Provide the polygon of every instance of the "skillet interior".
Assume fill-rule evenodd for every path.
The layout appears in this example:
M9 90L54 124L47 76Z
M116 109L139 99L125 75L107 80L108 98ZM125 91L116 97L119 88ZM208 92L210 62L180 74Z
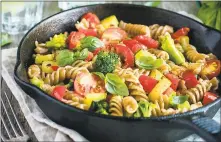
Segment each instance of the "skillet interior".
M69 10L49 18L40 23L28 32L21 42L19 46L17 59L18 63L15 69L15 78L17 83L21 86L24 91L34 98L40 107L48 117L58 123L77 130L82 134L91 140L97 140L94 135L104 135L99 137L100 140L111 140L109 141L118 140L137 140L137 138L142 138L141 141L146 139L173 140L179 139L185 136L188 132L174 126L169 125L164 122L157 122L159 120L176 117L182 117L204 112L211 117L215 114L220 107L220 98L215 102L200 109L183 114L174 116L155 118L150 118L151 121L140 121L144 119L137 120L122 118L118 118L102 116L98 117L98 115L76 109L66 105L50 97L28 83L28 79L26 74L27 66L33 63L32 56L34 49L34 41L44 42L48 40L50 36L52 36L57 33L75 30L74 24L82 15L88 11L91 11L97 14L100 19L110 15L115 14L119 20L121 19L127 22L144 24L149 25L157 23L162 25L167 24L172 26L176 29L185 26L190 27L191 31L189 35L191 43L197 47L199 52L209 53L210 52L214 53L217 57L221 58L221 49L219 48L221 45L221 33L211 28L206 27L195 21L183 16L174 13L159 9L125 4L105 4L103 5L99 5L87 6ZM157 129L154 131L160 133L165 136L159 139L156 135L146 135L142 133L146 129L150 129L145 131L151 131L151 126ZM175 130L179 130L181 134L174 135ZM118 130L111 128L114 126L119 126ZM162 126L167 126L167 129L161 130ZM122 137L117 137L120 133ZM101 133L106 129L107 132ZM134 134L130 134L133 130ZM96 129L97 133L93 131Z

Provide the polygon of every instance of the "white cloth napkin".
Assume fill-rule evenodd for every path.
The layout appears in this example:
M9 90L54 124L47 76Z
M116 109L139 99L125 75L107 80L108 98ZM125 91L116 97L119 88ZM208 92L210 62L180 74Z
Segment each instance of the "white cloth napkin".
M17 100L24 114L24 115L28 122L36 137L39 141L89 141L75 131L64 127L60 125L59 125L52 121L45 115L43 113L34 100L30 97L18 86L14 80L13 76L13 72L16 60L16 58L17 48L13 48L9 49L6 49L2 50L2 76L6 82L8 86ZM201 141L203 140L194 134L180 141ZM214 118L216 121L220 123L220 110L219 110Z

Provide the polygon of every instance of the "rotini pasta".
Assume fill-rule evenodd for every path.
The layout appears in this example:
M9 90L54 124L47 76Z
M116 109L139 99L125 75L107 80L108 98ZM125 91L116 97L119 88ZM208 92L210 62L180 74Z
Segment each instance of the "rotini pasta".
M190 39L187 33L191 30L186 26L174 32L173 27L166 25L152 24L154 25L146 25L127 23L121 20L120 23L114 14L102 20L98 19L92 22L89 19L81 18L81 21L76 23L75 26L78 31L73 31L57 34L44 43L35 42L35 47L33 57L34 63L28 66L27 73L30 83L37 87L58 100L77 108L90 111L101 114L123 117L148 117L153 116L157 117L177 114L196 109L217 99L216 91L219 86L219 81L217 77L220 73L220 61L213 53L207 54L199 53L194 46L190 44ZM185 35L179 36L179 31L185 32Z
M163 26L161 26L157 24L152 24L154 25L149 26L151 37L154 39L158 39L159 36L163 36L166 32L171 33L169 34L173 33L173 27L167 25Z
M195 103L202 100L203 96L205 92L209 91L212 85L209 80L204 80L200 79L199 82L199 83L196 87L189 89L184 92L188 97L189 95L189 99L190 103Z
M150 37L150 30L148 26L137 24L126 23L122 21L120 21L119 26L121 28L126 31L126 32L132 36L141 35L146 35Z
M111 115L116 116L123 116L123 110L122 101L122 97L118 96L113 96L110 101L109 111Z

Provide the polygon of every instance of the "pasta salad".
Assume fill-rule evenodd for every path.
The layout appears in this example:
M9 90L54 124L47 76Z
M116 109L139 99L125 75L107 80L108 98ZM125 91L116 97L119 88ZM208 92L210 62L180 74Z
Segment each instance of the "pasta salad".
M186 112L201 107L210 103L218 98L217 92L219 81L217 77L220 73L220 62L215 55L199 53L194 45L190 45L188 33L192 30L187 27L183 27L175 31L172 26L155 24L151 25L134 24L123 21L119 21L114 14L101 20L94 13L88 12L82 16L80 20L75 24L76 30L69 33L68 32L56 34L44 43L35 42L35 54L33 55L34 63L28 67L27 72L31 83L55 98L63 102L78 108L106 115L133 117L140 117L163 116Z

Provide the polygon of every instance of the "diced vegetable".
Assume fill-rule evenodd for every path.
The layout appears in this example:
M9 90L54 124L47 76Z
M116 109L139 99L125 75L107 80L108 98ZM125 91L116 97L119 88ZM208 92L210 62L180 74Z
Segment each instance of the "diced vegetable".
M203 100L203 105L206 105L214 101L218 98L218 95L215 94L210 92L206 92L204 95Z
M84 104L88 105L90 107L93 100L95 102L100 101L106 99L107 95L107 93L89 93L87 94L86 95L84 100Z
M163 63L163 60L161 59L155 59L157 58L148 52L149 51L144 50L140 50L135 56L135 62L138 67L143 68L148 70L153 69L159 68Z
M190 105L188 101L185 101L185 102L177 105L177 108L180 110L185 110L183 109L189 110L190 109Z
M127 37L127 33L123 30L119 28L109 28L107 29L106 29L103 33L101 37L101 39L109 41L113 40L111 41L120 41L126 38Z
M184 63L185 62L185 58L181 52L176 48L174 42L169 33L166 33L165 36L161 37L160 40L162 45L161 48L169 54L171 58L175 63L179 65L180 64Z
M129 48L130 48L131 51L135 54L142 49L146 49L146 46L145 46L137 41L138 40L131 39L127 39L129 40L123 40L123 43Z
M105 79L105 87L106 89L109 93L118 95L123 96L128 96L129 94L129 93L128 89L126 85L120 77L116 75L111 73L107 73Z
M41 87L44 83L44 81L43 80L36 77L32 77L34 78L30 79L31 84L32 84L38 87L38 88L42 88Z
M144 90L145 90L146 93L150 93L152 90L156 85L158 81L155 79L145 75L141 75L139 78L139 80L141 84L142 85Z
M57 63L53 61L44 61L42 64L42 71L46 73L52 73L54 71L52 67L53 66L57 66Z
M40 64L45 61L50 61L54 60L54 54L50 54L44 55L37 54L35 58L35 64Z
M88 50L92 52L97 48L103 47L104 46L103 42L99 39L95 37L91 36L87 36L83 38L80 40L80 46L82 49L87 48L88 48Z
M153 79L160 80L163 76L163 74L159 71L157 69L153 69L150 74L150 77L155 78Z
M178 38L182 36L186 36L190 30L188 27L184 27L179 29L177 31L171 35L173 39L174 39Z
M78 30L80 32L85 34L85 36L92 36L96 37L97 35L97 30L95 29L82 29L82 28Z
M58 49L67 47L66 46L66 44L67 34L62 34L62 33L58 35L54 35L54 36L51 40L46 42L46 47Z
M198 81L195 75L192 71L187 70L187 71L184 72L182 76L184 81L185 81L185 84L187 88L191 88L195 87L198 83Z
M108 111L109 107L107 102L104 100L100 100L102 101L96 102L93 101L91 105L89 110L91 111L95 111L96 113L108 115Z
M155 40L150 37L143 35L139 35L135 37L134 38L134 39L146 46L148 48L158 48L159 46L159 45L158 41Z
M204 67L201 72L200 75L209 79L213 79L211 78L216 77L220 74L221 67L220 65L221 65L219 60L209 60Z
M93 72L91 73L97 75L100 79L104 80L105 78L104 74L100 72Z
M164 93L163 91L163 95L165 95L169 96L174 93L176 93L170 86Z
M94 56L92 52L88 52L88 55L86 59L84 60L88 61L91 61L92 60Z
M63 96L64 98L66 87L64 86L56 86L53 90L52 94L51 95L57 99L60 100L62 100Z
M182 104L186 101L188 100L188 96L177 96L174 94L169 97L169 102L171 106L176 107L177 107L178 104Z
M123 45L117 45L115 46L116 50L116 53L124 58L124 65L125 69L127 67L133 67L134 65L134 55L132 51L127 47Z
M165 75L171 82L172 83L170 87L174 90L176 91L180 80L176 75L169 73Z
M154 101L159 99L160 95L164 94L162 93L164 92L170 87L171 83L166 77L163 77L152 90L149 94L149 96L148 94L150 100L154 102Z
M106 29L113 26L114 27L118 27L119 22L118 21L115 15L110 15L112 16L107 17L101 21L101 23L104 27Z

